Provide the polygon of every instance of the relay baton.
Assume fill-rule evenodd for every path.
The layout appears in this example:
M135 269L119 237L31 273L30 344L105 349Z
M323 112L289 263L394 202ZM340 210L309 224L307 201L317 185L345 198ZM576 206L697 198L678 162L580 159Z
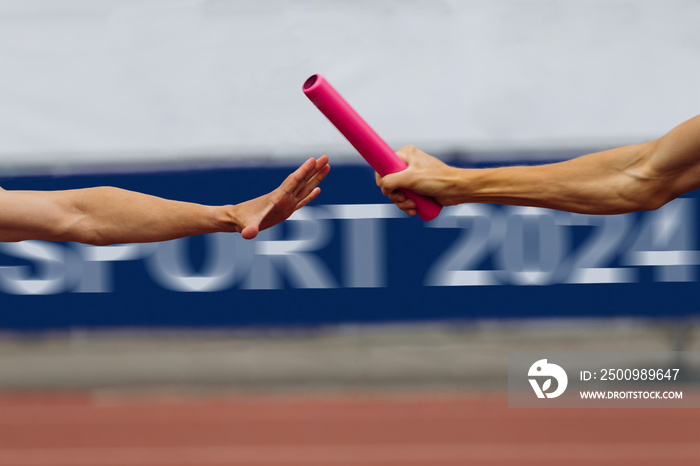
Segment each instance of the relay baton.
M376 172L381 176L401 171L407 168L407 164L395 154L393 150L360 116L326 80L321 74L315 74L307 79L303 86L303 92L356 149ZM418 215L425 221L430 221L438 216L442 208L433 198L418 194L406 189L400 189L404 194L415 202Z

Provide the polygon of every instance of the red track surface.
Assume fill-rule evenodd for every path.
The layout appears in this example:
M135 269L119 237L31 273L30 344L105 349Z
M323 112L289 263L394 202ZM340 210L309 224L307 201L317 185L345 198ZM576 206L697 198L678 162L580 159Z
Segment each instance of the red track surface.
M644 465L700 465L700 409L509 409L504 395L432 394L230 396L202 397L96 397L88 395L7 395L0 395L0 466L109 466L306 465L360 465L403 466L432 465Z

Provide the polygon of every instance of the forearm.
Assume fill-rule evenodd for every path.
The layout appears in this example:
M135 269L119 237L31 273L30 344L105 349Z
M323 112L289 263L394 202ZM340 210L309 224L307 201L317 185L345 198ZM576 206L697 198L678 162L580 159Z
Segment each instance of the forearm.
M20 192L6 193L6 204L18 207L4 209L4 224L0 232L0 241L14 241L28 239L38 239L60 241L72 241L100 245L133 242L153 242L218 231L239 231L223 207L215 207L169 200L117 188L101 187L76 190L48 192Z
M696 116L674 128L661 138L647 143L627 146L587 155L565 162L535 167L509 167L490 170L464 175L462 183L472 184L473 194L472 201L538 206L583 213L608 214L654 209L687 192L700 188L700 116ZM462 186L463 192L469 192L469 187Z
M457 178L460 186L454 189L454 193L463 193L463 198L456 198L454 203L469 202L478 202L543 207L587 214L612 214L657 208L671 198L660 179L648 175L645 164L654 147L653 143L622 147L602 152L590 154L564 162L537 166L517 166L475 170L465 169Z
M238 231L231 218L226 216L225 208L171 200L111 187L81 190L78 206L82 215L67 232L71 236L100 244L165 241L177 238L221 231ZM65 239L75 241L79 239Z

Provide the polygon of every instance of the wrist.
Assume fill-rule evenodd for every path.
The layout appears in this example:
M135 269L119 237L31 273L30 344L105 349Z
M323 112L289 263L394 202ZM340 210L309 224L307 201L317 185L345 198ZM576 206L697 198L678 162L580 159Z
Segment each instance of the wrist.
M240 232L243 228L238 218L237 211L238 209L236 205L225 205L221 206L213 206L211 209L210 215L217 232Z
M443 205L454 205L475 201L480 197L480 192L485 185L483 179L484 169L475 169L450 167L445 173L443 181L445 187L441 195Z

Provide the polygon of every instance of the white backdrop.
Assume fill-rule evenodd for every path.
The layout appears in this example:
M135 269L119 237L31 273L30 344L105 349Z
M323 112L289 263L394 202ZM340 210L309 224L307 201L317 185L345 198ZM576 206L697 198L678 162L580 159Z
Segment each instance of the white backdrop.
M433 152L592 147L637 142L659 136L678 123L700 113L700 0L370 0L348 1L310 0L0 0L0 166L4 168L91 163L180 161L198 159L296 159L321 153L355 158L349 146L300 92L306 76L323 73L395 148L411 142Z

